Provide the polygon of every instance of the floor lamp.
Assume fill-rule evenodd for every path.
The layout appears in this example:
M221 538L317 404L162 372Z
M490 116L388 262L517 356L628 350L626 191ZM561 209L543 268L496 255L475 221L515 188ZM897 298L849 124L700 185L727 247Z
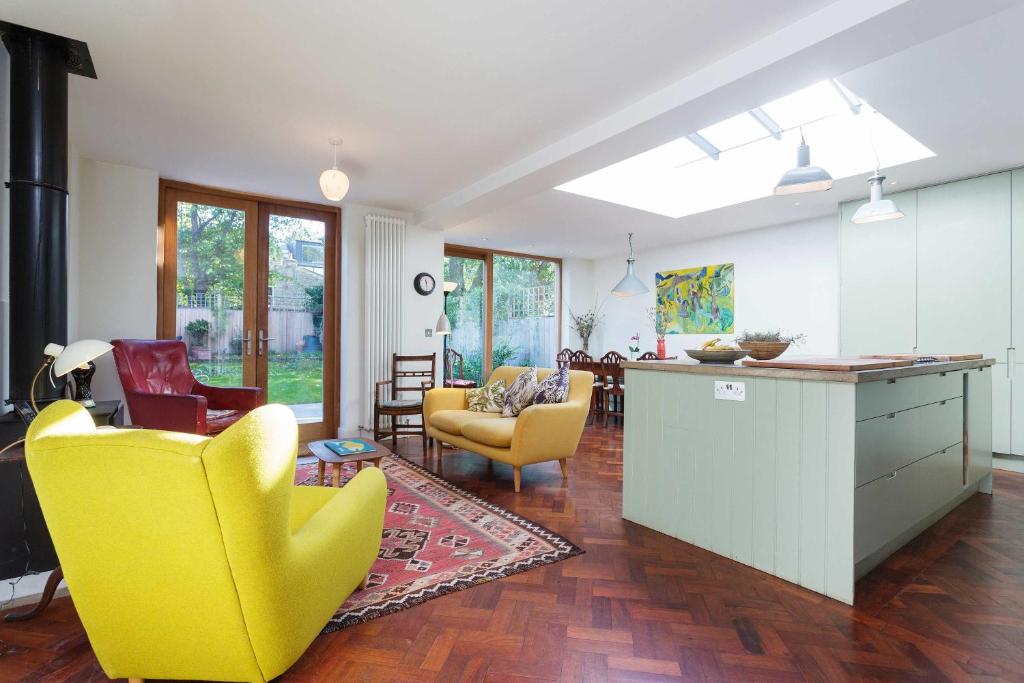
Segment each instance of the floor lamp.
M446 280L443 284L443 294L444 300L443 307L443 311L437 322L435 329L436 333L443 336L443 367L442 386L446 386L450 373L448 358L448 338L452 332L450 322L447 316L447 302L449 294L458 287L458 283Z

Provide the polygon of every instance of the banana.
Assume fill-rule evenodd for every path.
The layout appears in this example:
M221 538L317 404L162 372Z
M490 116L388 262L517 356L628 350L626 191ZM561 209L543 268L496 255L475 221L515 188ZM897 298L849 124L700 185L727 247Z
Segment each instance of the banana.
M706 342L702 345L702 349L707 350L716 347L721 340L721 338L716 338Z

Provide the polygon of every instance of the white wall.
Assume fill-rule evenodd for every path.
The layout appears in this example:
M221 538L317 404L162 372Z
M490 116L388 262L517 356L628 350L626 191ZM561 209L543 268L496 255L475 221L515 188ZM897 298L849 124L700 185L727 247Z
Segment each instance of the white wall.
M594 261L585 259L565 258L563 262L562 273L562 308L561 347L580 348L580 341L577 335L572 331L570 315L570 310L577 314L594 307L598 304L603 296L599 298L594 283Z
M158 176L157 171L97 161L80 157L77 172L78 193L70 208L77 211L77 218L70 222L74 229L71 271L77 275L71 286L77 290L68 300L78 302L70 317L77 325L69 329L69 339L95 338L106 340L118 338L153 338L156 331L156 265L158 201ZM96 361L97 372L93 382L94 393L98 399L124 398L111 354L107 354Z
M591 353L596 356L613 349L626 354L628 337L639 330L641 336L641 351L655 350L655 336L646 315L646 308L654 305L654 272L730 262L735 264L735 332L782 328L783 332L807 334L807 342L787 352L805 355L838 353L838 286L838 217L833 216L639 252L636 256L637 275L653 290L648 294L624 299L607 295L625 272L625 258L617 257L594 261L592 283L604 301L602 311L607 316L592 338ZM697 347L712 335L668 335L667 353L685 358L684 349ZM571 335L572 347L578 349L578 337Z

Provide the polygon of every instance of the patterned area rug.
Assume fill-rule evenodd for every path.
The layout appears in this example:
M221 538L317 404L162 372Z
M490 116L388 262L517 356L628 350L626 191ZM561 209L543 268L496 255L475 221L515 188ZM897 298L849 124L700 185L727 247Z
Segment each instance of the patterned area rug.
M327 633L411 607L440 596L575 556L584 552L568 540L504 508L487 502L401 457L385 457L380 464L389 485L382 544L377 560L371 570L367 589L356 591L342 606L323 630ZM296 472L296 484L317 485L317 464L299 465ZM342 484L356 474L353 464L342 466ZM324 485L331 484L330 467Z

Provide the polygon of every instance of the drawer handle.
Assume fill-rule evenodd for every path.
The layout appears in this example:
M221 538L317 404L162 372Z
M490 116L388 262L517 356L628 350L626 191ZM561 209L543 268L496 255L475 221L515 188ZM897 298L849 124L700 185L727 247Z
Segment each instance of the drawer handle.
M896 378L891 378L887 379L887 384L895 384L896 382Z
M946 405L947 401L948 400L942 400L941 402L940 400L940 405Z
M898 472L894 471L890 473L884 476L886 480L891 480L895 478Z
M945 372L940 372L940 377L944 377L948 374Z
M896 414L894 413L890 413L886 415L886 419L894 419Z

